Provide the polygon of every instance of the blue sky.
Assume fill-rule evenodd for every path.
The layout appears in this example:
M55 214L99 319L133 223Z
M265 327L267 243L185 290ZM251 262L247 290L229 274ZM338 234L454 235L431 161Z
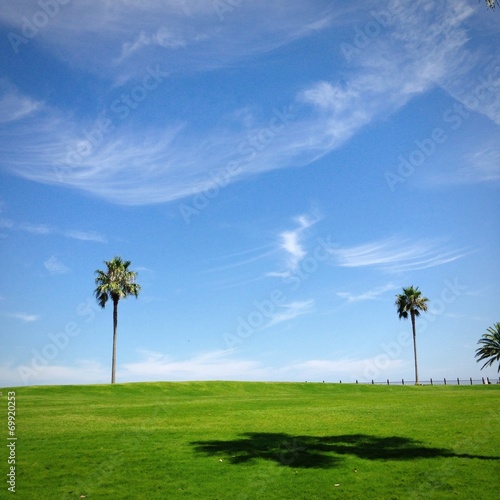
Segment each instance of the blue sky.
M414 379L410 321L399 321L393 301L403 286L417 285L429 300L430 310L416 322L420 379L497 377L495 367L481 371L473 356L478 340L488 327L499 321L500 52L499 15L474 0L363 2L363 7L342 1L115 1L3 1L0 11L0 166L1 322L0 385L107 383L111 377L112 309L100 310L93 296L95 271L117 254L131 261L143 293L119 303L117 381L230 379L235 380L334 381Z

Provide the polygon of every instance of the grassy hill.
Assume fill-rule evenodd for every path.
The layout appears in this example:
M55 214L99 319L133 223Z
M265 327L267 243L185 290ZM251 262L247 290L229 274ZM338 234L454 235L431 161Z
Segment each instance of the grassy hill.
M497 499L500 483L500 386L451 386L431 387L296 383L191 382L187 383L151 383L84 386L16 387L16 494L18 498L55 498L121 499L154 498L253 499L322 499L327 498L380 499L460 498ZM2 414L7 415L7 390L2 389ZM7 473L8 448L4 447L5 458L1 460L3 474ZM3 484L0 497L7 497L8 483ZM8 430L6 423L2 428L5 444Z

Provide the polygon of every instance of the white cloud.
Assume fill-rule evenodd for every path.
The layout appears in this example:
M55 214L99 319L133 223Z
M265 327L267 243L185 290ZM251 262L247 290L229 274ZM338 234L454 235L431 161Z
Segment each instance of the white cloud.
M300 378L304 380L324 380L335 381L342 378L346 381L351 381L358 380L364 382L371 379L371 375L375 376L377 382L382 381L390 375L400 376L402 371L405 367L405 362L399 359L394 359L384 358L382 367L379 357L372 357L363 359L347 358L343 358L335 360L321 359L310 360L293 363L283 368L283 372L290 374L294 373L294 379L300 374Z
M177 49L186 46L186 41L181 38L179 38L168 29L164 27L160 27L154 34L148 34L143 31L139 34L135 40L131 42L124 42L123 44L120 58L116 60L116 63L120 63L126 58L138 51L151 45L156 45L164 48L173 49Z
M284 231L279 234L279 249L285 252L286 256L286 260L285 269L277 272L271 272L267 273L267 276L285 277L290 275L296 270L300 263L307 254L302 242L303 234L306 230L318 222L321 218L316 214L313 215L303 214L293 219L297 223L296 229Z
M201 353L183 360L175 360L161 353L143 350L139 351L141 357L139 361L124 364L119 367L117 374L117 379L125 381L147 381L166 380L173 381L196 380L261 380L265 381L276 380L328 380L333 381L337 379L365 381L372 372L375 367L381 380L390 375L400 376L402 370L405 366L404 361L384 359L382 368L379 357L364 358L317 359L293 362L279 366L265 366L259 361L238 358L236 349L229 349Z
M118 74L117 81L135 77L146 59L165 60L173 48L182 49L180 57L169 57L169 65L173 71L197 71L217 67L223 64L231 64L252 54L266 52L319 31L331 24L333 17L333 8L318 8L300 0L270 0L266 2L215 2L211 0L199 0L195 2L150 0L146 2L131 1L123 3L120 8L109 8L108 4L99 0L88 0L84 2L71 2L62 6L30 43L39 43L83 69L106 77ZM29 0L11 2L0 13L0 21L12 28L12 32L20 34L24 18L30 19L40 7ZM217 6L224 4L223 13Z
M388 284L374 288L370 290L363 292L359 294L354 294L350 292L338 292L337 295L338 297L343 298L350 302L355 302L369 300L375 300L382 295L389 291L391 291L400 288L392 283L388 283Z
M500 149L496 140L493 146L486 146L479 150L472 152L469 156L469 163L470 167L467 169L463 169L462 175L458 175L463 179L470 179L476 182L494 182L500 180Z
M37 321L40 317L40 316L35 314L19 313L11 313L7 316L17 319L20 319L21 321L28 322L33 322Z
M296 231L287 231L283 232L280 236L282 241L281 246L289 255L289 260L288 267L292 270L296 269L298 264L303 258L306 254L299 240L300 238L300 231L294 230Z
M299 316L312 312L314 305L314 300L310 299L305 301L295 301L290 303L284 304L279 305L277 311L272 315L268 324L263 328L267 328L283 322L289 321Z
M359 359L353 358L327 359L316 359L292 362L281 366L265 366L260 362L236 357L236 351L231 349L215 351L199 354L184 360L174 360L161 353L148 351L140 351L142 359L136 362L122 365L118 370L117 379L125 381L145 381L168 380L176 381L187 380L262 380L266 381L277 380L325 380L334 381L338 379L367 381L375 370L380 382L390 376L400 376L402 370L407 367L402 360L384 357L382 364L379 356Z
M105 237L101 234L95 231L70 230L64 232L65 236L82 241L87 241L103 243L107 241Z
M61 262L60 263L59 259L55 256L54 255L44 261L44 267L52 274L63 274L68 272L69 268Z
M439 241L424 239L415 241L394 237L347 248L331 249L330 253L337 264L342 267L376 267L389 272L400 272L424 269L441 265L457 260L468 254L464 251L446 248L441 245Z
M85 241L104 243L108 240L103 235L95 231L75 230L69 230L63 231L55 227L42 223L16 223L8 219L0 219L0 227L11 229L15 229L33 234L42 236L51 235L62 235L68 238Z
M10 84L4 79L0 79L0 125L5 124L26 118L34 113L42 107L42 103L34 100L20 93L14 86Z
M423 181L427 185L435 186L448 185L456 185L486 183L498 183L500 180L500 150L496 136L494 139L482 140L481 138L477 140L478 145L469 147L467 151L456 151L457 157L450 167L443 167L439 170L435 169L431 172L427 174Z
M88 384L92 384L109 382L110 378L110 371L97 362L90 360L76 360L71 366L43 364L21 364L16 366L12 363L5 363L0 366L0 385L7 386L40 385Z
M15 174L39 182L78 188L116 203L138 205L171 201L191 196L210 187L221 188L215 180L232 161L239 169L238 174L230 176L226 184L251 175L286 167L306 165L340 147L365 125L402 107L414 96L440 86L447 90L458 77L464 88L477 79L477 58L468 48L467 23L474 11L465 1L459 1L452 7L435 2L406 9L390 18L365 49L357 49L352 61L343 70L343 80L321 80L307 84L289 103L296 111L259 151L248 147L248 134L268 129L273 116L258 121L252 117L253 129L214 128L195 133L188 122L164 124L138 134L131 117L127 127L117 127L84 157L68 165L68 151L80 147L89 124L48 109L29 122L6 132L6 148L0 154L0 161ZM362 21L374 21L368 8L360 14L351 6L332 5L325 11L306 2L292 1L285 3L277 1L246 3L234 7L222 23L211 1L198 2L196 6L175 2L149 2L146 10L141 3L129 3L124 9L107 9L102 2L90 2L92 8L71 4L64 8L38 36L57 46L64 45L70 60L94 68L97 45L100 53L98 72L110 71L112 60L122 56L119 75L116 66L111 69L117 79L142 78L147 62L156 62L173 45L183 52L178 58L169 59L169 71L195 71L219 65L229 65L237 58L269 50L337 23L352 22L352 17L344 16L346 9ZM288 249L292 266L303 257L296 232L283 233L283 246ZM495 96L500 64L496 55L487 74L489 95ZM1 15L7 23L18 23L29 4L18 2L22 7L12 6ZM497 120L490 103L476 106L475 110ZM493 108L499 107L500 99L496 99ZM97 29L105 24L108 30Z
M124 364L118 371L117 377L124 380L205 380L210 379L229 380L246 379L265 380L269 373L267 369L262 368L260 362L232 359L233 350L218 350L197 355L189 359L176 361L160 353L147 351L141 351L143 359L137 362Z
M34 234L42 235L46 235L54 233L54 229L46 224L37 224L27 223L23 223L18 226L21 230Z

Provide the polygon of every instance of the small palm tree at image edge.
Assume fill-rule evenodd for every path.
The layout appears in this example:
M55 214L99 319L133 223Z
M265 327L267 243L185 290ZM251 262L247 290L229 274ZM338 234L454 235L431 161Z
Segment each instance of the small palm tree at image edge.
M107 271L97 270L95 272L96 276L95 280L96 288L94 292L99 305L104 309L108 300L111 299L113 303L113 343L111 384L115 383L116 363L116 350L118 317L118 304L119 300L133 294L137 298L141 288L135 281L137 273L129 270L130 261L123 261L121 257L114 257L111 261L103 261L107 267Z
M410 316L412 323L412 327L414 351L415 373L415 384L419 385L416 340L416 333L415 318L419 316L421 311L426 312L428 308L427 304L428 300L427 298L422 296L422 292L416 287L411 286L403 289L403 293L396 295L396 303L399 319L406 319Z
M497 360L499 363L498 368L498 372L500 372L500 322L488 328L486 332L477 343L482 345L476 351L475 357L478 358L477 362L487 360L481 368L482 369L488 366L492 366Z

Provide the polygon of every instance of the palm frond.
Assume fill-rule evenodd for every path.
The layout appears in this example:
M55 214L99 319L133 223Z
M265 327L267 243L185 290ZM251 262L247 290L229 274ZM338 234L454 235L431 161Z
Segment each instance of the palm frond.
M486 2L486 6L494 11L496 6L500 6L499 0L485 0Z
M500 373L500 323L496 323L493 327L489 327L484 335L480 339L478 343L481 347L477 348L475 356L477 358L477 362L487 360L480 369L482 369L488 366L492 366L495 362L499 362L498 371Z

